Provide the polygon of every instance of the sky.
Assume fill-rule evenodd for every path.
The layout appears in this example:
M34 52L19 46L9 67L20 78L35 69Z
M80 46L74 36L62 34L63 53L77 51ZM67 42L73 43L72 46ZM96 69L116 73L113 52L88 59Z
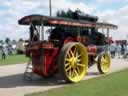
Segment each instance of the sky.
M52 14L55 15L56 11L62 9L67 10L70 8L71 10L75 10L78 8L84 12L88 14L91 14L99 17L99 22L106 22L115 24L119 26L120 27L116 30L111 30L110 32L110 36L112 36L114 40L121 39L128 39L128 0L51 0L52 2ZM49 15L49 0L0 0L0 40L3 39L3 40L7 37L18 40L20 38L28 39L28 26L24 26L18 25L18 20L27 15L34 14Z

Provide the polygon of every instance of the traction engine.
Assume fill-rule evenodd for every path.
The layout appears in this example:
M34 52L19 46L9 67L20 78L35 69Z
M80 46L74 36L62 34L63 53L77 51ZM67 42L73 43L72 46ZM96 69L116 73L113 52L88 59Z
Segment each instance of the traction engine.
M111 60L110 55L108 52L108 46L107 37L103 34L99 32L98 33L98 29L107 29L107 33L109 33L109 29L116 29L117 27L116 25L105 23L101 23L97 22L98 18L96 17L91 16L87 15L81 15L81 17L78 15L81 14L74 13L74 19L70 18L52 17L40 15L32 15L26 16L20 19L18 22L21 25L29 25L30 35L30 41L29 41L27 46L26 47L26 56L28 56L32 61L32 72L36 74L43 77L49 77L57 73L59 73L61 77L63 77L64 80L68 82L77 82L81 80L85 77L88 68L95 63L97 63L97 65L98 69L101 74L108 73L110 68ZM48 40L44 40L44 27L48 26L51 28L48 30L50 34Z

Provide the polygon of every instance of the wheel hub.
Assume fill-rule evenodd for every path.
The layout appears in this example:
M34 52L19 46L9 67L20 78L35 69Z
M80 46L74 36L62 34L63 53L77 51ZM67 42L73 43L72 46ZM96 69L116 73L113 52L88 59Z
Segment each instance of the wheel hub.
M78 64L78 59L76 57L72 57L70 61L72 61L70 63L72 68L76 68L77 62Z

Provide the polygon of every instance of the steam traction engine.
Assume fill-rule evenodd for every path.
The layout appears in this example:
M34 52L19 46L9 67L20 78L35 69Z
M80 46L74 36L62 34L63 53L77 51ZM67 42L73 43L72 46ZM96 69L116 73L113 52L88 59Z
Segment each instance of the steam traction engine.
M98 18L97 17L89 16L85 16L85 18L81 19L76 16L77 19L69 19L63 18L51 17L39 15L29 15L31 16L26 16L21 19L17 22L21 25L29 25L30 33L30 39L29 43L26 47L26 56L30 57L32 60L32 66L33 66L32 70L34 73L44 77L46 77L50 76L59 72L66 82L77 82L79 81L86 75L88 67L95 63L97 63L98 71L102 74L109 72L111 60L110 56L107 49L108 45L107 38L109 33L109 29L116 29L117 27L116 25L105 23L99 23L97 22ZM47 26L51 27L49 31L50 35L48 39L49 40L44 40L44 27L48 27ZM97 31L101 28L102 29L107 29L107 37L103 34Z

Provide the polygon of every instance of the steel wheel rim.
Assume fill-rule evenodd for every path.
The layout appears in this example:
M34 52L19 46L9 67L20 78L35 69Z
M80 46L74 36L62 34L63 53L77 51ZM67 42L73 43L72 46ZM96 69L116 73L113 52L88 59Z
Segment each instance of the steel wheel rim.
M110 59L110 55L107 53L108 54L103 54L105 55L101 56L101 61L100 62L102 71L105 73L108 73L110 69L110 63L111 63Z
M77 82L79 81L84 77L88 67L88 58L87 51L86 51L84 46L80 44L76 44L74 45L69 48L68 49L65 56L64 65L66 75L71 82Z

